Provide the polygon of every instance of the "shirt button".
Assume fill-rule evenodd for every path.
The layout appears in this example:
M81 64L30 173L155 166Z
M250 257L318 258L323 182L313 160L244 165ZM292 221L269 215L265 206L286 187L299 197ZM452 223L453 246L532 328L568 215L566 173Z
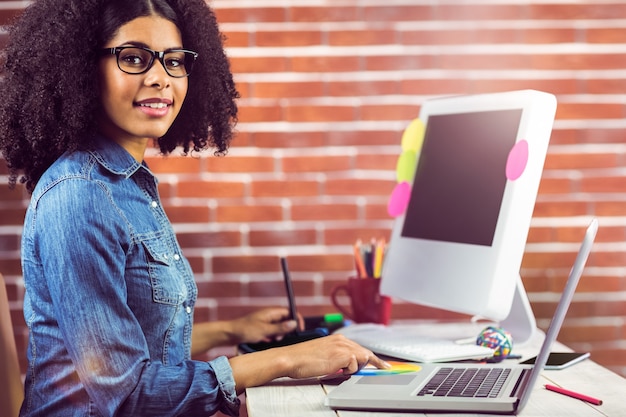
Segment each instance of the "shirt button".
M156 201L152 201L151 204L152 207L155 208L159 205L158 204Z
M193 309L189 306L187 306L186 309L187 314L191 314L192 310Z
M176 253L173 257L176 261L180 260L180 256L177 254Z

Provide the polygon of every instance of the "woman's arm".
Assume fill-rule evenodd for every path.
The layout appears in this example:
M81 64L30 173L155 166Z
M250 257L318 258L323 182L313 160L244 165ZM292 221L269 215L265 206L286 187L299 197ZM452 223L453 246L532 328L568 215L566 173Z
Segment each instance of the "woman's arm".
M368 363L379 368L386 368L390 366L371 352L341 335L332 335L284 347L270 349L238 356L229 359L235 381L237 394L240 394L247 388L264 384L278 377L290 377L295 379L322 376L338 373L351 374L364 367Z
M296 321L289 319L289 311L285 308L268 308L259 310L235 320L225 321L204 322L195 324L192 333L192 355L199 354L218 346L236 345L240 343L254 343L271 340L293 331L296 327Z
M261 385L279 377L304 378L329 375L340 372L347 374L354 373L369 363L382 369L389 366L371 352L341 335L332 335L288 346L270 349L237 356L229 359L235 382L237 394L241 394L246 388ZM271 308L257 311L237 320L202 323L195 325L192 335L192 354L201 352L216 346L248 342L253 343L268 340L273 337L280 336L295 329L296 321L288 320L289 312L286 308Z

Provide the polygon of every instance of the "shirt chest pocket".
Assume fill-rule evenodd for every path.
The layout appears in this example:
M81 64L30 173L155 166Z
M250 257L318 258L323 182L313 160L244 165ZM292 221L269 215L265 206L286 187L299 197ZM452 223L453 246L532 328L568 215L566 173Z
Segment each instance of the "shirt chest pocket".
M177 305L182 304L187 297L187 289L185 285L183 277L178 269L176 264L181 258L174 252L160 239L147 239L141 242L146 251L148 263L148 268L153 300L158 303L173 305Z

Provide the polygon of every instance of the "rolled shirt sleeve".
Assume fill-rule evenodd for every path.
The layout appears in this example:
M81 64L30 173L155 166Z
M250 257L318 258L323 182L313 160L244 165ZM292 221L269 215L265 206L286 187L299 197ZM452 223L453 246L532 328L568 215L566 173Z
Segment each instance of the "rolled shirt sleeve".
M240 401L236 394L236 387L231 367L229 362L226 357L221 356L209 362L213 369L219 385L222 404L220 411L230 416L239 416Z

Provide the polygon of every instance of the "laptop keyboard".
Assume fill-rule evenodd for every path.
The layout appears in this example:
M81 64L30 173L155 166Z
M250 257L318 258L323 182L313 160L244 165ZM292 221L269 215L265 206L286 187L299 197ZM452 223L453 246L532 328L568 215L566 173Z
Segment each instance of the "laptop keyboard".
M510 373L510 369L506 368L446 368L441 369L434 375L417 395L422 396L430 395L440 397L444 396L453 397L467 397L496 398L499 394Z

